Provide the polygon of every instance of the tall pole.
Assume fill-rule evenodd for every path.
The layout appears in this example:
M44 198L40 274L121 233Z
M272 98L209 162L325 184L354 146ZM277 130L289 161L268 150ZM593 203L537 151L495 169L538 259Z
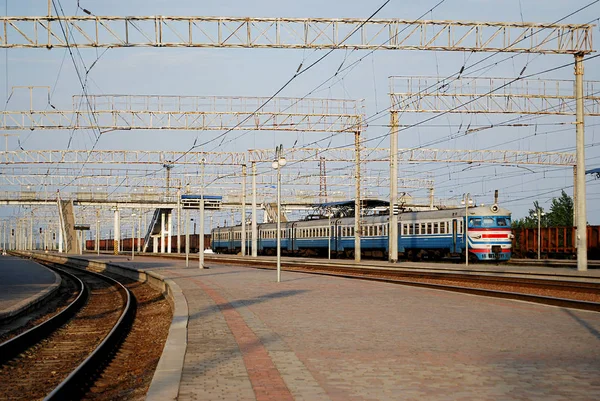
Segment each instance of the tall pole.
M184 211L185 217L184 215L185 222L184 226L185 230L185 247L186 263L186 267L189 267L189 254L190 250L189 241L190 240L189 233L190 229L189 225L190 221L189 216L190 213L188 209Z
M251 222L252 238L251 249L252 257L257 257L257 248L258 244L257 243L258 239L257 220L257 210L256 187L256 162L253 161L252 164L252 224Z
M141 233L143 232L142 227L142 214L143 212L141 208L139 209L138 226L138 241L137 248L138 253L140 253L142 249L141 242Z
M113 253L116 255L120 254L119 253L120 237L120 222L119 209L115 209L114 214L114 231L113 248L114 246Z
M33 230L33 210L31 210L30 217L29 244L29 250L32 251L33 251L34 247Z
M205 202L204 197L204 191L205 193L204 184L205 164L205 160L206 159L202 158L201 163L201 168L202 178L201 189L200 212L199 221L200 219L199 236L199 268L204 269L204 223Z
M539 207L537 209L537 218L538 222L537 229L537 259L540 260L541 258L541 211Z
M397 194L398 190L397 186L398 182L398 112L393 110L391 114L390 153L390 191L389 214L389 262L394 263L398 261L398 218L396 206L397 202Z
M178 189L177 194L177 254L181 254L181 246L180 248L181 242L181 191L182 190Z
M135 220L136 214L134 213L132 213L131 218L131 224L132 228L131 235L131 259L134 260L135 246Z
M468 213L469 203L470 193L465 194L465 221L464 225L465 229L465 265L468 266L469 258L469 239L468 228L469 218Z
M355 253L354 258L356 262L360 262L361 258L361 250L360 237L361 223L360 219L361 211L361 172L360 165L361 161L360 156L360 131L356 131L355 134L355 217L354 227L355 231L354 235L355 241Z
M99 255L100 251L100 217L99 215L100 213L98 209L96 211L96 221L95 240L95 249L98 255Z
M577 229L577 267L578 271L587 271L587 232L586 193L585 170L585 148L584 125L583 80L584 68L583 63L584 53L579 53L575 55L575 73L576 95L576 155L577 185L576 189L577 193L577 219L576 223Z
M160 211L161 220L160 241L160 253L163 254L165 253L165 229L166 224L165 220L165 214L163 210Z
M277 231L276 235L277 247L277 282L281 282L281 175L280 170L281 168L280 163L277 163ZM278 157L279 160L279 154Z
M244 258L246 255L246 176L247 172L245 163L242 167L242 182L241 207L242 205L241 212L241 253Z

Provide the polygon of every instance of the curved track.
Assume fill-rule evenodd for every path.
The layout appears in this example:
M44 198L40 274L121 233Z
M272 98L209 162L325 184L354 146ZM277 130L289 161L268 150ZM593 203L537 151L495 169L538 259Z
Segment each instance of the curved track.
M129 291L118 282L107 276L87 271L71 269L88 287L89 299L86 305L73 312L78 306L69 306L72 317L64 317L62 313L52 318L53 322L41 324L47 328L34 328L2 345L6 350L15 344L19 344L12 353L12 357L5 357L0 371L5 385L0 392L0 399L37 399L60 400L77 398L83 394L109 360L131 326L135 313L135 304ZM85 291L81 291L77 303L85 303ZM40 334L26 334L31 332Z

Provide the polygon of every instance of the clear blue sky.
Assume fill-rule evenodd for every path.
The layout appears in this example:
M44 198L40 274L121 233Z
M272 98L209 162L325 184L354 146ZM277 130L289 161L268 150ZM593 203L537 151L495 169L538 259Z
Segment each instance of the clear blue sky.
M306 64L318 59L325 51L250 49L147 49L85 49L80 52L87 69L97 60L90 73L88 90L93 94L141 94L270 96L292 77L301 62ZM348 64L364 56L364 60L314 97L364 99L368 116L389 107L389 76L449 76L465 64L474 63L489 55L425 51L367 52L338 50L286 87L281 96L301 97L334 73L343 61ZM474 193L478 202L491 203L495 189L500 189L501 204L513 211L515 217L523 217L536 199L547 209L553 196L558 197L563 187L571 196L573 181L571 168L535 167L469 166L462 164L423 164L409 167L410 173L433 174L436 182L436 196L443 198L457 197L466 192ZM384 1L221 1L112 0L94 1L80 0L79 5L97 15L173 15L283 17L349 17L366 18L376 10ZM402 132L399 147L415 147L438 141L432 147L452 149L498 149L544 151L575 151L575 126L553 124L569 122L569 118L548 117L536 119L537 126L486 130L451 140L445 139L461 125L491 124L517 116L509 115L493 116L452 115L435 119L436 128L427 124ZM5 104L10 87L22 85L51 86L52 104L59 108L71 108L71 95L82 93L71 59L63 49L0 50L0 97L5 108L18 110L30 106L24 93L16 94ZM447 0L423 19L446 20L555 22L592 1L527 0ZM210 139L219 133L125 131L103 135L96 149L188 150L198 135L203 139ZM203 150L244 151L248 148L270 148L282 142L285 147L319 140L318 134L259 132L239 137L239 133L231 133L220 149L208 144ZM486 62L490 68L477 74L492 77L515 77L526 64L527 72L533 73L571 62L573 57L550 55L520 55L510 60L493 64L507 57L501 54ZM93 133L82 131L72 134L68 132L36 131L20 133L21 146L26 149L66 149L71 138L71 149L89 149L94 141ZM389 3L376 17L413 19L422 15L440 1L409 2L396 0ZM46 15L47 0L5 0L0 3L0 13L10 15ZM597 117L586 119L587 168L600 167L600 132L596 132ZM600 225L600 180L590 180L588 187L588 222ZM599 3L562 21L566 23L598 23L600 7ZM372 123L364 134L365 140L387 133L388 115ZM600 80L599 60L595 59L585 65L585 77L589 80ZM82 11L73 0L58 0L66 15L81 15ZM540 77L549 79L573 79L573 72L570 66ZM422 114L403 115L401 123L414 123L431 116ZM352 145L353 137L346 136L335 139L334 145ZM388 139L373 141L365 145L388 147ZM41 108L46 106L45 94L35 98ZM9 148L16 149L18 145L16 138L10 137ZM594 36L600 33L596 26Z

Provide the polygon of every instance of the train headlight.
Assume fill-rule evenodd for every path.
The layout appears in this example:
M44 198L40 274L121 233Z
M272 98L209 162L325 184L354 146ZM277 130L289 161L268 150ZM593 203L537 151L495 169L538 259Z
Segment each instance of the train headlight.
M490 209L493 213L497 213L499 209L498 205L495 204L491 206Z

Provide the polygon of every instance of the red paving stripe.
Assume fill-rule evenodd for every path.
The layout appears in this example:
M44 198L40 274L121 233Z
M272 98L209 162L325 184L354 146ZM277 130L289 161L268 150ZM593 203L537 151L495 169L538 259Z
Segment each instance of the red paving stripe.
M229 327L232 332L242 354L245 366L255 394L257 401L269 401L294 400L291 394L261 341L247 325L242 317L226 299L217 291L198 280L193 278L188 278L209 295L212 299L219 307L224 316ZM170 272L174 274L181 275L175 272Z

